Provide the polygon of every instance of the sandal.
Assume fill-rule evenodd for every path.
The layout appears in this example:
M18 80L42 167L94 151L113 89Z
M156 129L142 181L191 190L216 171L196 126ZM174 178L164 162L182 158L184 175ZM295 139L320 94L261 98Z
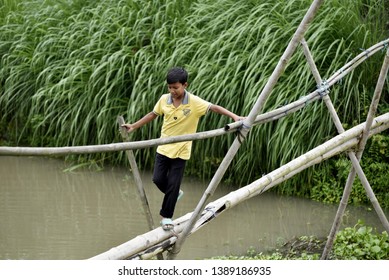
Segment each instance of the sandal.
M172 220L169 218L163 218L161 221L161 225L163 229L167 231L168 230L172 230L174 227Z

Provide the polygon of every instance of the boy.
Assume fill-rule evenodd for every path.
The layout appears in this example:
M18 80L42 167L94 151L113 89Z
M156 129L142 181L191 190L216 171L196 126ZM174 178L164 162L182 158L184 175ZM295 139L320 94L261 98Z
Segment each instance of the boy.
M186 91L187 85L188 73L184 68L178 67L174 67L167 72L167 81L169 93L163 95L156 104L153 110L136 122L131 124L122 125L130 132L150 122L159 116L163 116L163 122L161 132L161 137L167 137L195 133L197 129L199 118L207 113L209 110L229 117L236 121L241 119L239 116L220 106L212 104ZM161 225L164 230L169 230L173 229L173 224L172 219L176 203L184 193L180 189L180 185L182 180L186 161L190 158L192 141L175 143L158 146L155 161L153 177L153 181L162 193L164 193L164 197L160 214L162 216Z

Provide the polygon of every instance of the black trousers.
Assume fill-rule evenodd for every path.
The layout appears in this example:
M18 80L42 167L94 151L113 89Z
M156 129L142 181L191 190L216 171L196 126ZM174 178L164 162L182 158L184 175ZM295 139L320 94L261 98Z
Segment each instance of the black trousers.
M154 183L164 195L162 206L160 211L160 215L165 218L172 218L174 213L175 208L184 172L186 161L180 158L176 158L172 159L163 155L156 153L154 169L153 175L153 179L152 179Z

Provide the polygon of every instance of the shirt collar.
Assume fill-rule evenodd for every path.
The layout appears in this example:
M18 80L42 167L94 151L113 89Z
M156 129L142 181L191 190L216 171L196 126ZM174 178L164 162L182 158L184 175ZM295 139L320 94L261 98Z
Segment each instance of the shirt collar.
M183 106L184 105L187 105L189 102L189 91L188 93L185 89L184 97L182 101ZM171 96L171 94L169 94L167 102L168 106L169 105L173 104L173 100Z

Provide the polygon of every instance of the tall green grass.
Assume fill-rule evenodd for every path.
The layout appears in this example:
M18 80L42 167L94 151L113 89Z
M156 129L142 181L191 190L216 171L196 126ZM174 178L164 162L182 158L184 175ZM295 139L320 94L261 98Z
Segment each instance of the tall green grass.
M164 78L168 68L177 65L185 66L190 73L189 90L209 101L223 106L241 115L247 115L273 70L312 1L262 0L217 0L191 1L187 0L163 1L118 0L100 1L10 1L2 1L0 35L0 132L11 141L19 145L56 146L101 144L120 141L115 116L122 114L131 123L150 111L161 94L167 92ZM328 76L365 48L387 37L387 3L383 0L332 1L324 3L305 37L310 47L323 79ZM240 183L246 183L302 154L336 133L325 106L318 102L287 118L254 128L235 159L225 178ZM372 58L333 89L330 94L345 124L358 123L365 112L377 78L383 55ZM264 111L284 105L314 90L316 86L301 50L297 50L266 104ZM205 177L211 176L233 140L231 136L194 143L193 157L188 164L187 172ZM134 140L159 138L160 119L134 133ZM211 113L202 120L199 131L221 127L232 120ZM86 158L116 164L126 162L122 154L86 155ZM150 168L153 162L154 148L135 152L142 168Z

